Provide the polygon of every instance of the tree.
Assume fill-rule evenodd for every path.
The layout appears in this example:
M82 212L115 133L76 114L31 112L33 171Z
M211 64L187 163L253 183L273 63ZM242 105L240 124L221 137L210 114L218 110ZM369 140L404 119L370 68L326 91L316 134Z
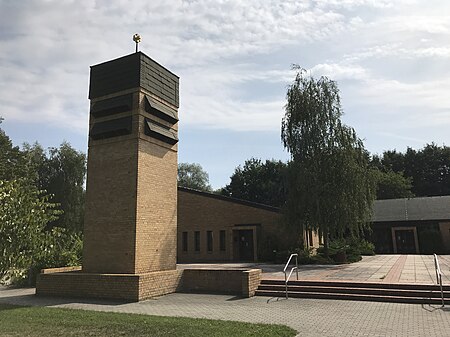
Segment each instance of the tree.
M48 157L40 158L41 149L37 146L27 149L27 155L35 157L34 161L37 165L39 178L38 185L39 189L46 190L49 194L53 195L52 201L59 204L64 213L55 221L50 224L54 227L65 228L73 232L79 233L83 231L84 215L84 200L85 196L84 185L84 181L86 174L86 155L72 148L69 143L64 142L57 148L49 148Z
M209 183L209 176L207 172L203 170L202 165L195 163L179 163L178 166L178 186L204 191L211 191L212 189Z
M426 145L423 149L417 150L408 147L405 153L398 152L394 150L385 151L382 156L372 156L371 165L386 173L391 171L402 175L406 178L410 179L412 184L411 192L417 196L427 196L450 195L450 148L446 146L438 146L434 143Z
M387 199L404 198L408 198L415 197L411 190L412 186L412 179L404 177L401 173L398 173L393 171L383 172L378 170L376 171L377 187L377 199Z
M18 146L14 147L10 139L0 127L0 180L12 180L12 179L25 176L25 165L24 158ZM0 125L2 121L2 118L0 118Z
M56 208L55 204L49 202L49 198L35 188L27 182L23 180L14 180L10 181L0 181L0 282L8 274L13 277L20 275L24 269L27 269L37 261L42 259L42 255L46 254L52 247L51 232L45 231L46 225L51 221L55 220L60 213Z
M244 166L238 166L230 178L230 183L223 188L221 194L228 196L259 203L269 205L276 207L280 207L284 205L286 200L286 173L287 165L281 161L271 160L267 160L263 162L259 159L252 158L245 161Z
M7 275L17 281L21 279L26 271L36 271L43 267L53 267L79 264L81 256L82 242L80 231L82 227L84 204L84 192L83 187L85 172L85 155L71 148L69 144L64 143L57 149L50 149L48 154L37 142L32 146L25 144L22 149L13 146L11 141L4 131L0 129L0 282ZM65 213L60 211L61 203Z
M450 195L450 148L445 146L440 147L433 143L432 144L428 144L422 149L418 151L408 148L405 154L405 162L407 163L407 167L405 167L405 173L413 178L413 192L419 196L429 196Z
M317 80L305 75L305 70L297 67L298 72L294 81L288 88L285 112L282 122L281 136L285 147L291 154L291 162L289 166L289 190L285 213L288 221L302 232L313 228L323 234L326 253L330 238L341 238L347 235L358 237L368 225L375 193L375 180L373 172L368 167L369 156L360 140L353 129L343 124L340 119L343 114L340 102L339 92L336 82L323 77ZM300 235L301 245L304 236Z
M10 139L2 129L0 129L0 180L10 181L17 179L27 180L30 185L35 186L38 190L42 190L51 196L51 202L59 204L64 213L49 226L66 228L75 233L81 233L83 228L84 214L84 199L85 195L84 184L86 173L86 155L72 148L69 143L64 142L57 148L50 148L46 152L39 143L35 143L31 145L24 143L22 150L18 147L14 147Z
M84 184L86 172L86 155L72 148L69 143L63 142L59 148L49 148L48 153L37 143L31 146L28 144L24 144L23 153L26 160L28 171L28 176L33 178L39 190L46 190L52 197L51 201L59 204L64 213L58 219L51 223L51 227L58 227L65 228L76 233L81 233L83 228L84 214L84 196L85 198Z

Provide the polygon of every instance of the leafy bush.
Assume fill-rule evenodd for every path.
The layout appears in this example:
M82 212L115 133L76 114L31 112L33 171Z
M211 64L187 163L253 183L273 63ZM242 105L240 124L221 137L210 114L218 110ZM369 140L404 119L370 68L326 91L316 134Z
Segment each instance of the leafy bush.
M36 274L43 268L79 265L81 261L82 243L81 237L62 228L55 227L49 230L47 228L48 224L56 219L61 213L56 204L48 202L49 197L24 180L14 180L12 181L0 181L0 283L34 284Z
M359 261L362 259L361 255L374 255L374 245L368 241L355 238L349 238L347 239L340 239L331 241L329 245L328 256L333 262L338 263L344 263L348 262L351 263ZM317 254L322 257L326 259L325 250L323 246L322 246L317 249Z
M360 254L364 256L371 256L375 255L375 248L374 244L366 240L363 240L359 241L359 246Z
M290 254L297 253L298 255L298 264L302 265L319 264L331 264L335 262L331 259L326 257L319 254L314 254L314 249L310 248L309 249L293 248L293 249L282 251L276 253L276 259L275 263L280 263L278 264L286 263L290 255Z
M82 250L83 244L82 238L80 235L72 233L62 228L56 228L56 227L51 230L51 243L47 245L47 249L42 253L28 270L27 279L17 280L17 284L25 284L29 286L35 285L37 275L39 274L41 269L71 266L77 266L81 265Z
M14 180L10 181L0 181L0 241L1 245L0 264L0 282L9 282L24 277L24 270L28 268L41 258L42 254L50 248L52 238L50 233L45 230L46 225L51 221L55 220L61 212L56 209L56 204L48 202L49 197L44 195L42 191L38 191L35 187L29 184L24 180Z

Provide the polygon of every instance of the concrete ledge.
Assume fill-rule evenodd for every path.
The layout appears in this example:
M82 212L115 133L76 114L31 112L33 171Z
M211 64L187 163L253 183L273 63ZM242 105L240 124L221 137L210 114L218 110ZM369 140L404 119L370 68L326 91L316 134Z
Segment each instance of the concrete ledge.
M42 274L46 274L64 272L81 271L82 267L80 266L74 266L72 267L63 267L55 268L41 269L40 273Z

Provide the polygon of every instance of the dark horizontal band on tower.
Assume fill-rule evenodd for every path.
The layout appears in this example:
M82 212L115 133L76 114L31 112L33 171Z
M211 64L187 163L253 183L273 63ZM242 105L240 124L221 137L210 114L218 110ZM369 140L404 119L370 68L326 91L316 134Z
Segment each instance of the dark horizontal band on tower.
M132 108L132 98L133 98L132 94L127 94L95 102L92 106L90 111L93 116L97 118L111 115L123 112L130 111Z
M147 95L145 95L145 110L149 113L168 122L172 124L174 124L178 122L177 113L176 111L161 103L155 99Z
M132 128L132 116L121 118L108 121L95 123L91 129L89 135L92 140L96 140L131 134Z
M145 122L145 134L151 137L172 145L175 145L178 141L177 132L162 125L158 124L153 121L146 119Z

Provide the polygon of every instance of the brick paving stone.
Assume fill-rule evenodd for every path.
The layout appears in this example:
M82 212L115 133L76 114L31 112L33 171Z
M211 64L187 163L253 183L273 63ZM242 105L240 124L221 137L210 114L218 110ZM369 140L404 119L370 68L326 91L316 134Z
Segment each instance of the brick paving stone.
M223 295L187 294L177 293L137 303L123 303L100 300L81 300L39 297L34 296L34 289L12 289L0 288L0 303L93 310L166 316L177 316L241 321L259 323L271 323L287 325L299 331L298 336L310 337L321 336L330 336L341 337L345 336L414 337L418 336L437 337L450 336L450 308L441 309L436 306L409 304L345 301L309 299L283 299L260 297L241 299Z
M436 306L409 304L347 301L292 298L288 300L274 298L258 297L247 299L239 299L228 296L217 295L173 294L156 299L137 303L124 303L101 300L89 300L36 297L34 288L18 289L0 288L0 303L107 311L169 316L180 316L267 323L285 324L299 331L298 336L310 337L315 336L376 336L391 337L416 336L439 337L450 336L450 306L443 309ZM300 266L299 278L311 280L348 280L362 282L382 282L402 255L379 255L365 257L359 262L347 265L325 266ZM398 281L412 283L435 283L434 259L432 255L407 255ZM178 268L231 268L242 267L263 269L263 278L283 278L282 265L246 263L247 264L232 263L234 264L214 264L178 265ZM450 255L441 255L440 260L444 284L450 284Z
M325 266L313 265L299 266L299 278L303 280L315 280L369 282L398 283L420 283L431 284L435 283L435 272L433 255L403 255L394 254L388 255L364 256L362 260L355 263L343 265L329 265ZM240 266L246 267L261 268L263 271L263 278L268 279L279 278L283 279L284 275L281 271L284 265L254 264L244 264ZM440 255L439 258L443 275L443 282L450 285L450 255ZM185 269L190 266L201 266L205 267L210 265L200 264L195 265L183 265ZM220 267L231 266L227 264L221 264ZM239 264L232 264L233 268L239 266Z

